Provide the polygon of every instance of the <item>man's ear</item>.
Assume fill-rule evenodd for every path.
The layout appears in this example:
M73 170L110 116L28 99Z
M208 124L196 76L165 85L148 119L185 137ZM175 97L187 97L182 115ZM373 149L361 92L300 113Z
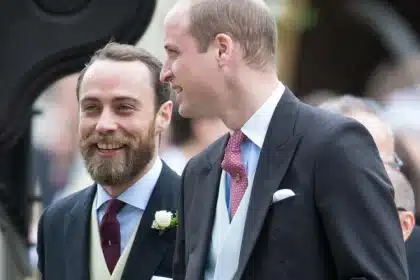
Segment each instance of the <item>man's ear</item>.
M401 211L403 212L399 212L399 216L400 222L402 228L404 240L405 241L409 238L412 232L415 225L415 217L413 212L409 211Z
M172 115L173 104L172 101L168 101L163 104L160 107L156 115L155 124L155 133L158 134L162 133L165 130L169 127Z
M216 59L218 62L220 66L224 66L227 62L231 60L234 54L234 43L232 39L229 35L222 33L216 35L214 42L215 47L217 51L216 55Z

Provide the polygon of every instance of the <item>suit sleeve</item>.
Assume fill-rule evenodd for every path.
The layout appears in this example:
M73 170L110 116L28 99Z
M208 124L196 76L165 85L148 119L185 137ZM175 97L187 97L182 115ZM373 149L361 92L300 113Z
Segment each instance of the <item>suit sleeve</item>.
M178 220L177 233L175 245L174 259L173 268L173 280L184 280L186 273L186 268L185 257L186 259L185 250L185 235L184 212L184 194L186 175L188 167L190 162L186 166L182 175L180 193L178 207Z
M315 199L323 224L333 257L339 279L361 279L384 280L403 280L408 279L407 264L403 238L398 216L393 197L393 189L370 133L358 122L349 122L331 129L324 143L320 144L315 166Z
M44 228L45 210L43 214L42 214L38 224L37 240L37 244L38 264L38 268L40 276L40 279L43 280L45 279L44 271L44 262L45 258L44 253Z

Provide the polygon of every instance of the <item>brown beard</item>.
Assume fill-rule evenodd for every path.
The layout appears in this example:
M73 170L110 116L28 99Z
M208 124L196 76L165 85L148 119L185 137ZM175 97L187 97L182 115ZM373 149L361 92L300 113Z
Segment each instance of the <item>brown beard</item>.
M101 135L95 132L91 134L86 138L80 140L80 149L87 169L94 181L104 186L118 186L126 184L132 184L139 173L141 173L151 161L155 150L155 145L153 121L150 125L148 132L144 138L136 137L118 132L106 135ZM113 143L124 144L120 155L115 158L101 158L97 155L98 149L97 142L108 143Z

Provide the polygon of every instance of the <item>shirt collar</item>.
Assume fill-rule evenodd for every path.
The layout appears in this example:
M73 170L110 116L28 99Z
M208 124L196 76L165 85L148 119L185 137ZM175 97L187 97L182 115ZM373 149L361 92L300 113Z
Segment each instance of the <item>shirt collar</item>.
M163 165L161 159L157 157L151 169L141 178L134 184L118 196L117 198L125 203L144 211L146 207L152 192L160 175ZM100 184L97 184L97 198L96 211L109 200L112 198L103 188Z
M241 130L247 137L249 139L261 149L262 149L263 144L268 128L270 122L273 114L279 101L285 90L285 87L280 81L279 84L272 94L266 101L251 117L243 126Z

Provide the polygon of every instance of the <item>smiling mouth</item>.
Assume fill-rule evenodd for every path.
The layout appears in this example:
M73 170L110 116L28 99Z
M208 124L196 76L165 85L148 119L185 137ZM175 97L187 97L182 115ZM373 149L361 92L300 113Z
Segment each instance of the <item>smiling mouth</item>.
M99 143L95 145L95 146L100 154L107 156L111 156L117 154L125 148L125 145L123 144L111 144Z
M184 90L183 89L181 86L174 86L173 89L176 95L177 95Z
M102 143L98 143L97 146L99 149L108 150L113 150L120 149L124 147L124 144L120 144L112 143L114 144Z

